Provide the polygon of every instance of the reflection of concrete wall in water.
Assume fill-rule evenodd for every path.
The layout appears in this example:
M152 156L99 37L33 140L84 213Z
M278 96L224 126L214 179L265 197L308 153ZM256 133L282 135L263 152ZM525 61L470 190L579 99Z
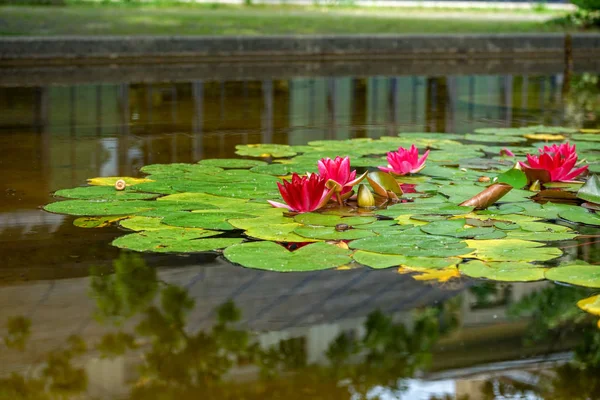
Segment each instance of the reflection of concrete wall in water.
M291 131L288 136L288 143L292 145L300 145L312 140L333 139L350 139L350 130L353 100L352 85L352 78L315 78L303 79L298 78L289 80L289 124ZM324 133L323 127L328 127Z
M84 85L68 87L50 87L48 93L48 121L45 130L49 136L49 158L48 163L51 168L50 184L52 188L66 187L80 184L90 177L104 170L112 174L118 172L119 160L116 159L116 148L114 139L102 140L88 140L96 138L111 137L120 134L119 98L117 85ZM65 146L65 142L69 142L69 146Z

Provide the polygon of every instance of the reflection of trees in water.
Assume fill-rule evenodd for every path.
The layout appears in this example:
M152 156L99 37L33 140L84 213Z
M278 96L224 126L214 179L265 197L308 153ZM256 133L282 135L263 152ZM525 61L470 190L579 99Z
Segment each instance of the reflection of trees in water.
M366 398L377 387L384 387L395 393L402 393L406 388L406 380L429 367L432 351L440 336L457 326L460 298L455 298L437 307L427 307L415 313L409 324L401 323L378 311L368 314L360 335L356 331L344 332L329 344L326 354L327 362L320 364L308 363L306 337L292 337L267 348L259 346L256 335L238 326L242 314L231 300L217 308L215 322L211 329L194 331L188 328L188 319L196 304L185 288L157 280L156 270L148 266L138 254L123 253L114 263L114 275L93 268L91 282L91 294L96 300L96 317L102 323L115 328L89 347L105 358L124 356L131 360L139 359L138 375L130 390L129 399L216 399L309 398L313 399ZM559 341L568 337L578 336L574 362L537 373L538 381L530 384L491 378L482 388L482 396L492 399L499 394L516 397L531 392L548 399L589 398L600 388L597 377L600 370L600 332L587 315L575 307L576 301L588 295L588 290L555 285L535 292L510 308L512 315L532 315L529 337L532 342L551 339ZM15 374L0 380L0 398L21 399L53 399L75 397L86 390L88 378L80 365L87 350L81 338L71 337L65 346L47 354L43 366L35 373ZM30 334L30 323L26 318L12 317L5 343L14 349L23 349ZM486 302L499 293L488 284L472 291ZM136 322L133 330L125 331L126 321Z
M184 288L158 281L155 269L147 266L139 255L124 253L114 263L114 275L92 269L91 294L96 300L96 318L103 323L114 326L118 330L104 335L93 347L103 358L127 355L140 356L139 375L129 394L132 399L176 398L228 399L278 397L328 399L333 398L364 397L371 388L380 385L402 390L401 377L412 377L416 371L426 368L431 360L431 351L443 329L439 325L451 326L455 318L444 315L443 308L428 307L416 313L410 328L379 312L370 313L364 325L364 335L341 334L330 344L326 353L328 362L323 365L308 364L305 339L301 337L284 340L269 348L259 347L255 335L236 326L242 315L231 300L216 309L216 321L210 330L190 331L187 327L188 317L196 304ZM57 398L85 390L87 379L83 370L74 366L76 357L85 353L85 346L80 339L73 338L67 348L49 353L42 374L29 376L16 374L0 382L0 393L11 393L10 398ZM16 318L9 340L24 344L29 332L28 320ZM239 381L240 372L249 367L258 373L259 378L246 383ZM137 323L132 333L122 330L125 322L135 316Z
M588 73L585 73L580 75L576 75L571 79L569 91L565 97L565 117L569 124L573 126L596 128L600 118L600 76Z
M509 308L509 313L517 317L527 315L531 317L527 339L528 344L533 345L541 341L550 339L557 343L571 339L578 339L574 348L574 357L572 361L547 370L532 372L535 379L533 383L526 383L496 379L487 381L482 388L483 399L493 399L500 395L509 398L519 398L527 394L534 394L543 399L563 400L596 399L600 398L600 331L596 325L596 318L574 306L577 301L590 295L589 289L558 285L553 285L530 294Z

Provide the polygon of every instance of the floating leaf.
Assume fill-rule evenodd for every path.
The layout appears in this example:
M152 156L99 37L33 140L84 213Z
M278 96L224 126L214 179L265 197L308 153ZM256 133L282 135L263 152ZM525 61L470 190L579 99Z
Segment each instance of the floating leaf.
M344 224L349 226L369 224L378 220L373 217L345 217L343 218L338 216L315 213L302 213L304 214L299 214L294 217L294 221L295 221L304 225L323 226L334 227L339 224Z
M100 228L104 227L109 226L128 217L124 216L107 216L105 217L81 217L74 220L73 224L78 227L83 228Z
M492 227L465 227L466 223L466 219L455 219L453 220L436 221L420 227L422 231L433 235L451 236L458 238L491 239L501 239L507 235L503 232Z
M576 263L564 266L555 267L547 270L545 274L547 279L571 284L580 286L600 288L600 267L596 265L591 265L581 261L577 261Z
M43 208L49 212L79 216L102 216L129 215L152 209L154 203L147 201L137 200L123 201L105 201L83 200L67 200L48 204Z
M446 282L452 279L456 278L460 278L459 270L455 267L448 267L450 268L438 269L429 269L419 270L418 274L412 275L413 279L420 281L436 281L441 283ZM402 268L398 271L402 273L407 272L411 272L414 270Z
M592 203L600 204L600 177L594 173L579 190L577 193L577 197Z
M523 188L527 183L527 178L524 172L520 170L513 168L497 176L497 183L502 183L507 184L517 189Z
M350 248L369 251L377 253L402 255L406 256L443 257L448 257L462 255L470 253L474 249L469 249L464 241L455 238L422 234L410 234L405 232L401 234L380 236L361 239L350 242Z
M524 137L512 136L483 135L471 134L465 135L465 139L471 141L487 143L501 143L506 145L511 144L524 142L528 139L522 138Z
M582 223L584 224L600 226L600 215L597 214L585 208L579 207L575 207L570 209L559 212L559 216L562 218L572 222Z
M148 251L162 253L186 253L212 251L230 246L236 244L240 243L244 240L240 238L221 238L201 239L204 237L217 235L219 232L196 230L172 229L143 232L130 234L115 239L112 244L117 247L130 250L142 252Z
M523 135L525 138L535 140L556 141L560 141L565 139L565 136L560 134L542 133L537 133L539 134L532 133L534 134L527 134Z
M56 195L54 196L74 199L89 200L140 200L154 198L158 196L155 194L137 192L128 188L124 190L120 191L110 186L88 186L86 187L79 187L71 189L67 189L59 190L53 194Z
M472 211L473 207L466 207L458 206L447 203L407 203L405 204L397 204L389 207L385 210L380 210L376 211L376 214L388 217L397 217L403 215L461 215L466 214Z
M160 176L175 176L175 177L190 173L209 174L217 174L223 172L223 169L216 167L196 164L176 163L170 164L155 164L147 165L141 168L141 172L148 174L156 174Z
M485 261L505 261L524 262L545 261L556 258L562 255L562 251L554 247L541 247L545 244L532 241L516 239L502 239L498 240L465 240L468 247L476 250L474 252L462 257L471 258L476 258Z
M126 185L129 186L148 182L152 182L152 180L145 178L121 177L98 177L94 178L91 178L87 180L88 185L101 186L110 186L114 187L117 181L121 180L125 181Z
M265 166L268 164L266 162L258 160L234 159L203 159L198 164L202 166L209 166L222 168L226 169L239 168L250 168L260 166Z
M393 176L387 173L380 171L376 171L368 174L366 178L373 189L378 196L388 197L388 191L394 193L399 196L403 194L403 192L399 184Z
M485 278L498 281L536 281L544 279L544 271L547 269L525 262L484 262L477 260L473 260L459 265L459 269L462 274L475 278Z
M595 295L578 301L577 306L583 310L594 315L600 316L600 295Z
M228 247L224 252L224 256L230 261L246 267L281 272L294 272L320 270L334 268L347 264L352 260L350 257L351 251L340 248L323 242L311 244L300 248L292 252L277 244L272 242L250 242Z
M353 255L354 260L362 264L375 269L380 269L398 266L414 269L418 268L429 269L439 269L457 265L463 260L457 257L438 258L434 257L410 257L399 255L384 254L358 250Z
M192 228L198 228L220 230L231 230L236 229L226 221L229 219L240 218L246 218L251 217L251 215L235 212L222 212L218 210L206 210L208 211L196 212L184 212L172 214L164 218L162 222L163 224L172 226Z
M332 240L351 240L374 236L376 234L366 229L356 229L338 230L334 227L303 226L299 226L292 232L303 237L311 239Z
M260 157L272 157L276 158L287 157L293 156L297 154L289 145L273 144L250 144L246 145L237 145L236 148L237 149L236 154L243 156Z

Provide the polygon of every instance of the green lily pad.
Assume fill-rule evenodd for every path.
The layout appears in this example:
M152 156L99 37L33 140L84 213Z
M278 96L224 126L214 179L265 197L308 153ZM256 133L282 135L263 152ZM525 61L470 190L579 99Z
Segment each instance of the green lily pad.
M554 247L541 247L545 244L532 241L517 239L501 239L497 240L465 240L468 247L474 249L473 253L465 256L469 258L476 258L485 261L502 261L525 262L547 261L558 257L562 255L562 251Z
M559 212L559 216L564 219L573 222L586 224L600 226L600 215L581 207L571 208L571 209Z
M110 186L89 186L85 187L79 187L71 189L58 190L53 194L57 197L61 197L74 199L91 200L143 200L157 197L157 194L137 192L128 188L124 190L120 191Z
M548 183L544 183L544 187L550 189L559 189L573 192L577 192L582 186L584 182L546 182Z
M203 239L204 237L217 235L219 232L196 230L193 231L181 229L167 229L129 234L116 239L111 243L117 247L130 250L142 252L175 253L190 253L211 251L223 248L240 243L244 240L240 238L219 238Z
M315 163L309 166L304 164L274 164L276 163L262 166L254 167L250 170L253 172L263 174L268 174L278 176L284 176L289 175L295 172L301 175L303 175L307 172L315 173L319 171Z
M492 227L469 227L465 228L466 223L466 219L455 219L453 220L435 221L421 227L421 231L434 235L450 236L458 238L471 238L483 240L484 239L500 239L507 236L505 233Z
M545 277L550 280L581 286L597 288L600 288L600 267L596 265L591 265L581 261L577 261L576 263L564 266L555 267L547 270L545 274Z
M85 228L99 228L109 226L124 219L129 218L126 216L107 216L105 217L81 217L74 220L73 224L78 227Z
M463 274L475 278L485 278L498 281L517 281L522 282L533 281L537 281L545 279L544 273L547 269L525 262L484 262L477 260L473 260L459 265L459 271Z
M581 187L577 193L577 197L586 201L593 203L600 204L600 178L598 175L594 174L587 180L585 184Z
M514 230L507 232L507 237L511 239L521 239L535 241L554 241L571 240L577 237L578 235L574 233L558 232L536 232L533 235L532 232L519 229L520 230Z
M405 232L397 235L389 235L366 238L357 240L350 242L349 246L354 249L386 254L392 254L408 256L429 257L448 257L462 255L471 253L473 249L468 248L465 242L458 239L444 236L438 236L423 234L409 234Z
M185 228L181 228L168 226L161 223L162 218L155 217L135 216L119 222L119 225L124 228L134 231L152 231L168 229L187 229Z
M383 254L359 250L354 253L352 257L359 263L375 269L381 269L400 266L407 268L441 269L449 267L455 266L463 260L457 257L438 258L436 257L409 257L401 255Z
M154 207L152 202L140 200L116 201L73 200L67 200L48 204L43 208L49 212L79 216L104 216L127 215L135 214L144 211L150 210Z
M468 134L464 136L466 140L485 143L495 143L510 144L526 142L528 140L523 137L506 135L506 136L489 135L473 134Z
M237 145L236 148L237 149L236 154L243 156L258 157L271 157L275 158L288 157L294 156L297 154L289 145L273 144L250 144L246 145Z
M378 215L394 218L403 215L462 215L470 212L474 209L470 207L457 206L450 203L407 203L405 204L398 204L391 206L384 210L378 210L374 212Z
M517 189L523 188L527 183L527 178L524 172L520 170L513 168L497 176L497 183L504 183L509 185Z
M219 210L207 210L209 211L195 212L185 212L172 214L166 217L162 221L163 224L172 226L192 228L198 228L220 230L231 230L236 229L226 221L229 219L240 218L246 218L251 217L251 215L235 212L223 212Z
M195 164L175 163L170 164L155 164L147 165L141 168L141 172L148 174L156 174L166 176L179 176L188 173L217 174L223 171L223 169L217 167Z
M284 248L284 247L272 242L250 242L228 247L224 252L224 256L230 261L246 267L251 268L282 272L296 272L320 270L334 268L344 265L352 261L350 257L351 252L333 245L327 244L322 242L308 245L291 252Z
M258 160L236 159L203 159L198 164L202 166L206 166L217 167L226 169L239 168L245 169L246 168L251 168L259 166L264 166L268 164L263 161Z
M299 226L292 232L305 238L327 240L350 240L359 239L367 237L375 236L375 233L365 229L349 229L342 231L338 231L335 227L323 226Z
M301 224L306 225L321 226L334 227L339 224L345 224L351 226L368 224L377 221L377 218L371 217L342 217L334 215L330 215L317 213L302 213L304 214L299 214L294 217L294 221Z

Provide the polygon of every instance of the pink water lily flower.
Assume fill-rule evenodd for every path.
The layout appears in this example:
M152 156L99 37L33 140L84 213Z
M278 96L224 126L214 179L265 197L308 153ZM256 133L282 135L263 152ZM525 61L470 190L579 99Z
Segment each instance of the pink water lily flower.
M310 212L318 209L324 206L329 200L334 191L326 189L326 180L322 177L316 174L310 174L302 177L295 173L293 173L291 182L283 179L283 184L277 183L281 195L286 204L268 200L269 203L275 207L283 208L300 213Z
M559 181L568 181L577 177L588 169L587 165L579 168L575 168L578 157L576 150L575 145L570 146L569 143L559 145L545 146L539 150L539 156L527 154L527 163L523 162L519 162L520 166L527 175L530 180L539 180L541 183Z
M515 155L511 150L507 148L504 148L500 150L500 156L516 157L515 156Z
M356 175L356 170L350 170L350 161L349 157L343 157L337 156L335 159L325 158L318 161L318 167L320 176L326 180L326 186L334 191L340 203L352 194L352 187L364 179L368 172L366 172L357 178Z
M425 167L425 162L429 154L429 150L426 151L420 159L419 159L418 150L413 144L410 149L406 149L400 146L396 152L388 152L387 155L388 167L379 167L380 170L397 175L405 175L413 173L417 173Z

